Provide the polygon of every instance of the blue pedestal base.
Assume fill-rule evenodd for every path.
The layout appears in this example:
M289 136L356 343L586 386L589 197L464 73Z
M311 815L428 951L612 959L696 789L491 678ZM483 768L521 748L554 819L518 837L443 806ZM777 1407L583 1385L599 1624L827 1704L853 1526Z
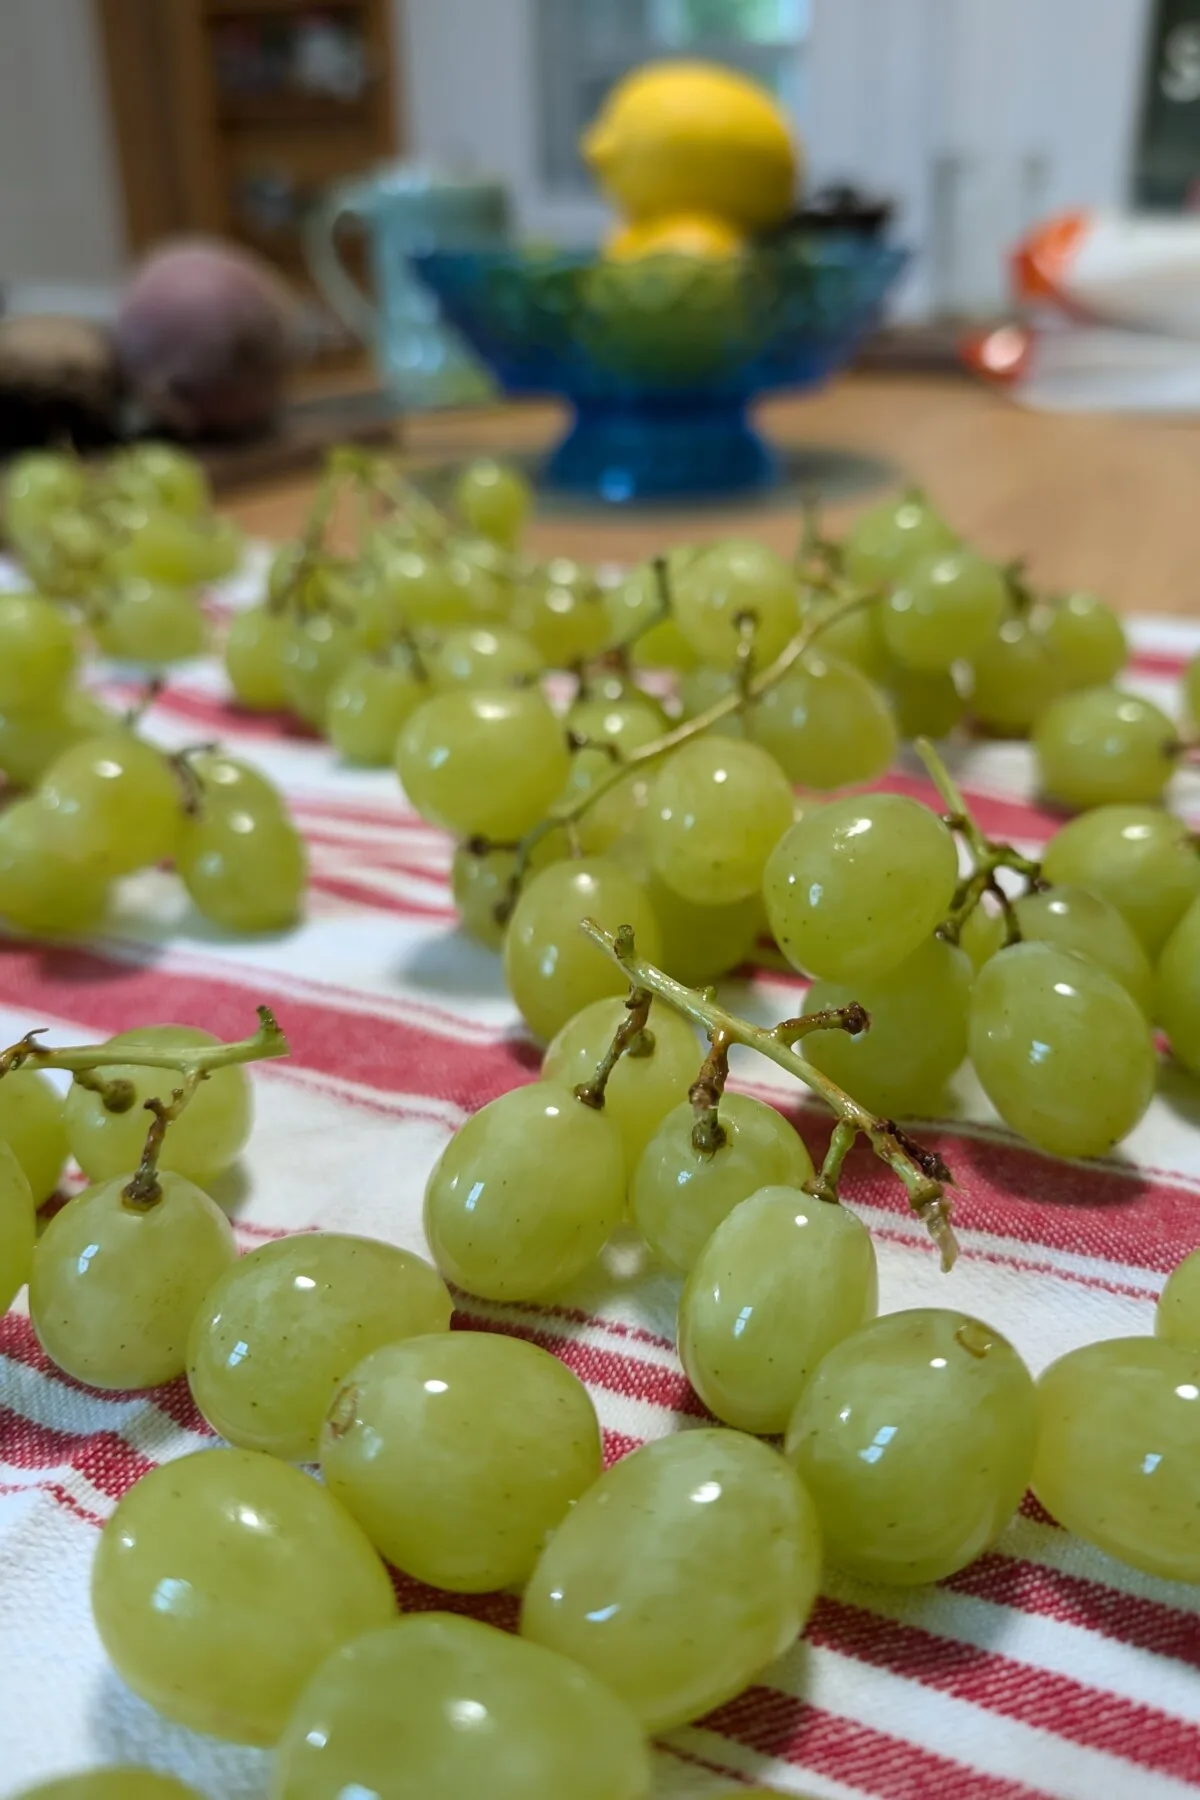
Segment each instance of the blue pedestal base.
M775 454L750 426L740 401L682 399L674 405L660 394L644 407L631 400L579 402L572 429L550 455L542 471L545 486L616 506L638 502L686 502L706 496L727 496L770 488L780 477Z

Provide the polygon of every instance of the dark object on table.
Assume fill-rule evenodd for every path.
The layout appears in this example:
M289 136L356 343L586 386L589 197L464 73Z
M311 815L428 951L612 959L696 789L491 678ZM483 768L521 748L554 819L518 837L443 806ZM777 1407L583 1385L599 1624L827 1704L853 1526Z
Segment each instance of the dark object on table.
M848 183L834 183L817 190L808 197L804 205L783 222L771 236L776 239L797 233L836 232L849 233L868 238L879 238L892 220L895 208L892 202L881 197L868 195Z
M286 377L294 356L295 304L288 288L270 265L256 255L216 239L195 238L172 241L151 253L134 275L114 327L117 353L134 395L154 424L184 438L244 436L267 428L280 406Z
M67 442L82 450L112 442L119 426L120 379L114 349L104 328L86 320L46 315L31 315L0 320L0 455L24 448Z

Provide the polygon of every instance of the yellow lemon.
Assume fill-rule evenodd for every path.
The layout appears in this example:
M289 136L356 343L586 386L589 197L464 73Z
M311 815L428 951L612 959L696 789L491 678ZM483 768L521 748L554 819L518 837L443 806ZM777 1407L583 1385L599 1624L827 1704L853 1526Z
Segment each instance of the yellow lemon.
M721 260L740 254L743 248L743 238L733 227L717 216L698 213L681 213L618 226L607 239L604 247L605 255L613 261L631 261L652 255L675 254L706 260Z
M614 88L581 144L584 156L618 207L632 221L685 213L713 214L747 231L768 228L788 214L797 180L797 154L786 119L766 89L738 73L716 65L684 61L653 64L632 73Z

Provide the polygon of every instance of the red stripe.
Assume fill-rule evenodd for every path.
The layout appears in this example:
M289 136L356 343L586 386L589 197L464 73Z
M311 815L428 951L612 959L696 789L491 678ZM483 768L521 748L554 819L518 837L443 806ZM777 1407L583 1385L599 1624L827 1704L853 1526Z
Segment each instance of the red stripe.
M134 1484L157 1465L114 1432L96 1432L83 1437L36 1423L0 1405L0 1462L9 1468L33 1470L69 1467L85 1477L96 1489L117 1500Z
M1042 843L1061 827L1067 815L1053 809L963 784L964 796L978 823L989 837L1005 840L1016 839ZM902 794L916 799L940 813L944 812L944 804L931 781L926 777L894 769L866 790Z
M1177 680L1192 659L1200 650L1199 644L1189 653L1143 650L1134 651L1127 666L1129 670L1142 674Z
M388 913L400 917L427 918L445 921L458 919L455 908L434 903L427 904L393 894L373 885L348 878L326 875L317 868L310 872L310 885L316 889L352 903L358 908Z
M11 1312L0 1318L0 1354L72 1391L84 1393L93 1398L117 1404L127 1404L131 1397L130 1392L100 1389L78 1382L57 1367L45 1353L36 1336L31 1320L24 1315ZM184 1375L156 1388L141 1390L136 1396L167 1416L180 1428L201 1435L212 1436L211 1429L196 1407ZM261 1233L266 1236L287 1235L283 1233ZM75 1434L85 1442L87 1434Z
M34 1493L45 1494L76 1515L85 1522L101 1530L106 1522L102 1516L85 1507L64 1487L58 1483L38 1484L33 1488L20 1484L0 1483L0 1496Z

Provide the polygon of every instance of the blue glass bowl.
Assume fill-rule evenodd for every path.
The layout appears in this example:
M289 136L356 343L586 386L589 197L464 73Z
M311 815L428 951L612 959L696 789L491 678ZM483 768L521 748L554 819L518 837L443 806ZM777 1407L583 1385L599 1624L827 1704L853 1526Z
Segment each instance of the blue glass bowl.
M861 338L877 321L884 298L906 263L906 252L872 239L831 233L788 238L737 259L707 262L670 253L618 264L585 252L539 253L533 249L430 253L414 258L414 268L437 296L443 310L511 395L559 395L573 404L574 423L542 469L548 487L614 504L736 494L771 486L779 475L776 455L747 421L746 404L764 392L815 386L846 363Z

